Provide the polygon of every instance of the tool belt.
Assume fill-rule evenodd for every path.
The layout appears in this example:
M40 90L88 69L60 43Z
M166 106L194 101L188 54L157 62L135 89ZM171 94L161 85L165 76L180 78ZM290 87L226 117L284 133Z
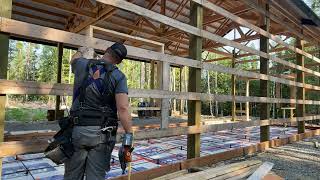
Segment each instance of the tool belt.
M57 164L60 164L65 162L66 160L71 158L74 152L74 148L72 142L71 143L72 133L72 125L70 122L70 117L64 117L59 120L59 125L61 129L55 134L53 138L48 141L49 142L49 146L45 149L45 156L50 159Z
M112 134L112 135L116 135L118 124L118 119L115 117L110 116L110 114L105 111L97 110L85 109L81 109L83 110L75 111L71 112L71 119L70 119L73 126L100 126L103 134L108 132Z

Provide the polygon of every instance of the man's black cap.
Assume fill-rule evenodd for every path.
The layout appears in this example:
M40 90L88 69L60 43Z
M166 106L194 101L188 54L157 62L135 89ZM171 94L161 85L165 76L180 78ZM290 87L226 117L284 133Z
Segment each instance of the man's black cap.
M127 50L125 46L121 43L115 42L117 43L115 43L110 47L114 52L120 59L121 60L122 60L126 57L127 53Z

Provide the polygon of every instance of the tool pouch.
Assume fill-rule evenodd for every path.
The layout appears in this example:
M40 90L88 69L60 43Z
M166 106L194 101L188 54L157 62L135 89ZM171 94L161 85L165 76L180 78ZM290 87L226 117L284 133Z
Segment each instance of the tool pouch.
M74 148L71 140L72 138L72 132L73 126L71 121L71 117L65 117L61 119L60 118L59 123L60 129L49 142L49 146L46 148L45 152L45 156L50 159L57 164L59 164L64 163L67 159L71 158L74 152Z

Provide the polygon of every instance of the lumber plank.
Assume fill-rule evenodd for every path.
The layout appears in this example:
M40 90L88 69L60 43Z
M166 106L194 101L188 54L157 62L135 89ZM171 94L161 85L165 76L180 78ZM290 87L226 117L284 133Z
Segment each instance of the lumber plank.
M242 169L237 170L230 173L225 174L214 178L209 179L211 180L224 180L229 179L227 180L233 179L233 180L245 178L249 176L259 167L258 165L254 165L254 166L247 167Z
M165 175L169 173L173 173L181 170L180 167L180 163L173 163L175 164L165 165L164 165L158 168L151 169L144 171L134 172L136 173L131 174L131 179L136 180L148 180L161 176ZM112 180L128 180L128 175L123 175L118 177L112 178Z
M162 108L158 107L131 107L130 110L132 110L133 112L133 110L137 111L148 110L159 110Z
M269 162L264 162L249 178L246 180L254 180L261 179L265 176L267 175L274 165L273 163Z
M156 178L152 179L155 180L170 180L179 176L182 176L188 173L189 172L185 169L180 171L179 171L169 174Z
M69 84L53 83L48 83L29 81L22 81L8 80L0 79L0 94L18 94L41 95L51 95L72 96L73 89L73 85ZM212 100L220 102L229 102L233 101L233 96L227 95L212 94L189 92L179 92L159 90L133 89L129 89L129 97L152 98L184 99L189 100L196 100L207 101ZM279 103L306 104L309 105L320 105L320 101L308 100L285 99L277 98L258 97L250 96L235 96L235 102L256 102Z
M234 171L248 167L261 164L261 161L255 160L251 160L253 161L246 161L237 163L229 164L227 165L214 168L213 168L195 173L189 174L186 175L181 177L175 178L172 180L191 180L195 179L200 180L205 180L217 177Z
M25 38L34 39L40 40L46 42L57 42L63 43L67 46L80 47L85 44L89 47L99 50L104 51L106 47L112 46L113 42L108 41L96 38L88 38L82 35L55 29L32 24L14 20L0 17L0 31L12 35L21 36ZM236 69L214 64L201 62L192 59L175 56L170 55L148 50L131 46L126 46L128 51L128 58L135 58L147 60L156 60L173 64L192 67L206 69L204 70L216 71L222 73L237 75L237 76L250 78L267 80L289 85L299 87L304 87L307 89L320 90L320 87L308 84L301 83L272 76ZM296 64L294 67L298 67Z
M138 43L148 44L148 45L162 48L164 45L164 44L157 41L155 41L139 37L130 35L123 33L115 31L112 30L99 27L90 25L89 28L92 28L94 32L95 31L99 31L103 32L108 35L115 36L122 39L127 40Z
M4 142L0 144L0 158L6 157L7 156L11 156L20 154L33 153L38 153L43 152L48 145L48 139L35 139L37 140L23 141L18 141Z
M233 41L227 39L217 35L209 32L181 22L160 14L136 5L123 0L98 0L99 2L113 6L143 16L147 17L159 22L181 30L188 33L214 41L221 43L228 46L234 47L239 49L268 59L295 69L301 70L312 74L316 76L320 76L320 73L306 68L289 62L276 57L273 57L264 52L259 51L255 49L248 47L240 43ZM201 1L195 0L193 1L197 1L201 3ZM240 18L237 15L236 18Z
M12 141L19 141L30 140L38 138L47 138L52 137L57 133L54 131L52 132L35 132L24 134L12 135L8 134L10 135L5 135L4 140L5 142Z

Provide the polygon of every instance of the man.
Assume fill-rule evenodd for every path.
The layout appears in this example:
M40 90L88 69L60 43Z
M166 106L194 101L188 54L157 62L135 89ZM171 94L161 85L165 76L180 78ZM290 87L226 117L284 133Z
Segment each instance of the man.
M102 59L97 60L87 59L83 57L87 54L91 54L88 58L92 58L94 52L93 49L83 48L74 55L71 60L72 70L75 76L74 83L73 103L71 109L71 113L74 125L72 135L72 141L75 151L71 158L65 162L65 171L64 180L82 180L85 176L87 180L99 180L105 179L106 171L110 171L110 164L111 154L116 141L116 133L118 124L117 119L119 119L127 135L132 136L132 129L131 118L128 112L129 105L128 100L128 94L127 81L125 76L115 65L121 63L127 54L127 50L123 44L116 43L107 49Z

